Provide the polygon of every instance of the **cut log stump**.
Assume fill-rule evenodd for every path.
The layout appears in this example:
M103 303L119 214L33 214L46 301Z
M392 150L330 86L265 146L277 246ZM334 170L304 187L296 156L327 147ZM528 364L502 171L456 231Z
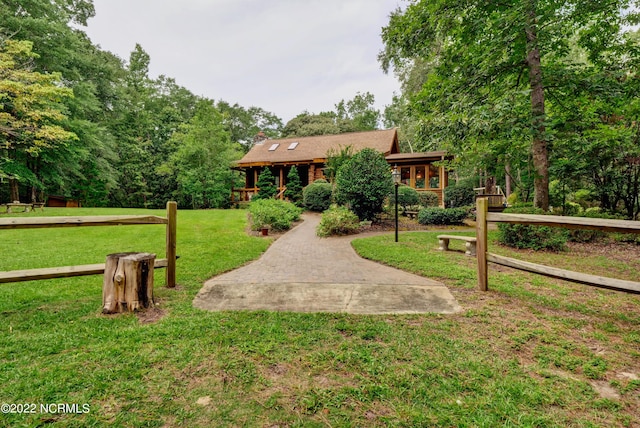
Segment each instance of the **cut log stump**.
M127 311L131 312L153 306L153 289L155 254L147 253L115 253L107 256L105 266L103 284L103 314L121 313Z

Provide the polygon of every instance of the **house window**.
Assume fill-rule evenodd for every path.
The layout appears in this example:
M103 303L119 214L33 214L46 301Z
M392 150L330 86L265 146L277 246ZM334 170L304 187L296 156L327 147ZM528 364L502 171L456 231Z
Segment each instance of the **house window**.
M429 165L429 187L432 188L440 188L440 174L439 167L433 165Z
M416 169L415 182L415 188L418 189L425 189L426 187L425 185L426 183L425 166L416 166L415 169Z
M411 168L409 167L402 167L400 168L401 176L401 183L407 185L411 186Z

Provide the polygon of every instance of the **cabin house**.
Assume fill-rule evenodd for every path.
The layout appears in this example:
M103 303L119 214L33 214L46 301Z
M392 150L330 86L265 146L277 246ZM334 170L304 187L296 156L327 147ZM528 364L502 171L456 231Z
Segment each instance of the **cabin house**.
M418 191L431 191L438 194L441 206L443 205L443 190L448 184L448 174L444 167L433 164L452 157L443 152L409 153L399 153L397 130L391 129L333 135L288 138L274 140L266 139L258 141L245 156L236 163L235 168L245 173L245 188L234 189L234 200L248 201L259 190L256 186L260 172L265 168L270 168L275 178L280 197L286 188L286 177L291 167L295 165L298 170L303 186L325 177L324 172L328 155L332 151L337 152L350 145L354 154L365 148L371 148L383 153L390 165L390 171L396 165L401 174L401 182L414 188Z

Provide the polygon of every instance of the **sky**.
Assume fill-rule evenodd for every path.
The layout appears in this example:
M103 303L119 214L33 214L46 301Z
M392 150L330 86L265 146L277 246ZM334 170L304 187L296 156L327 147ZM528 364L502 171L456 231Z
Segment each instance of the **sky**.
M390 104L394 92L399 93L399 84L392 74L384 75L376 58L382 48L381 29L388 24L390 12L403 5L403 0L105 0L94 0L96 15L84 30L94 43L127 61L137 42L150 56L150 77L167 76L197 95L246 107L255 106L275 114L286 122L305 110L314 113L332 110L339 101L352 99L358 92L370 92L375 95L376 107L382 111L385 105Z

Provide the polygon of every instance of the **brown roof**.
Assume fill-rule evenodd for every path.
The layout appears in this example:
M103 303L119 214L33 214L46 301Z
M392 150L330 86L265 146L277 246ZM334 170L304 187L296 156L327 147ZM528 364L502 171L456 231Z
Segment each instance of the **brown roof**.
M408 153L396 153L386 156L386 160L390 162L395 161L404 161L417 160L437 160L449 158L454 158L445 151L434 151L432 152Z
M397 133L396 129L381 130L333 135L326 135L306 137L299 137L271 140L266 140L262 143L254 145L251 149L242 159L237 162L237 166L246 167L256 164L310 162L324 160L327 156L327 152L331 149L338 150L342 147L352 146L354 153L366 148L372 148L386 155L398 152ZM277 148L269 150L277 144ZM297 145L291 144L297 142Z

